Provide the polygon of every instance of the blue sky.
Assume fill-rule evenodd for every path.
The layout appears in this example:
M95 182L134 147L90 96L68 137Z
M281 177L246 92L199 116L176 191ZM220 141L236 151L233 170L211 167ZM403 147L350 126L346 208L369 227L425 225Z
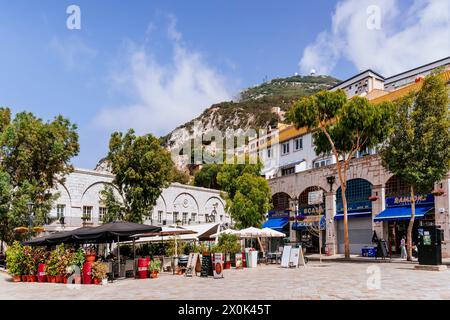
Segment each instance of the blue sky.
M50 119L57 114L63 114L79 126L81 153L73 161L76 166L91 168L107 153L107 142L112 131L135 127L139 133L150 132L158 136L165 134L184 122L197 116L212 103L232 99L240 89L259 83L264 79L305 73L311 68L343 79L364 68L371 67L387 75L449 55L447 1L408 0L400 1L374 0L365 2L353 0L279 1L234 0L160 1L77 0L15 1L0 0L0 38L2 45L0 52L0 105L12 108L14 112L28 110L45 119ZM381 8L382 28L375 33L364 28L356 29L367 20L366 7L374 3ZM67 30L66 25L66 8L73 3L81 8L81 30ZM414 41L415 51L406 46ZM427 36L419 40L421 31ZM423 53L423 46L432 47Z

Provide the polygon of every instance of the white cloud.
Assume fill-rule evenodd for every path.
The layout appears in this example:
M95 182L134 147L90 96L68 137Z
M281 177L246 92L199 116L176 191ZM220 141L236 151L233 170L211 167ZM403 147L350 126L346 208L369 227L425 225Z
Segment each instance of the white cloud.
M332 18L332 28L319 34L314 42L305 49L299 64L302 73L307 73L314 68L320 74L329 74L334 68L340 59L344 58L352 63L360 70L371 68L387 76L395 74L413 67L433 61L450 55L450 28L449 24L450 4L449 0L411 0L407 9L400 8L397 0L346 0L338 3ZM378 6L381 11L381 29L369 29L366 22L370 17L367 11L368 6Z
M155 57L157 53L152 50L152 41L148 33L156 28L152 25L147 31L146 46L131 45L127 54L125 70L114 77L114 82L124 89L130 89L134 103L128 105L107 107L100 112L94 121L109 130L126 130L133 127L139 133L151 133L159 135L165 134L172 130L179 125L196 117L206 108L215 103L230 99L231 96L227 87L226 79L213 68L206 63L202 55L198 52L187 49L182 40L182 34L176 29L176 22L174 16L169 16L169 24L167 30L167 38L171 46L172 54L170 63L166 64L160 61Z

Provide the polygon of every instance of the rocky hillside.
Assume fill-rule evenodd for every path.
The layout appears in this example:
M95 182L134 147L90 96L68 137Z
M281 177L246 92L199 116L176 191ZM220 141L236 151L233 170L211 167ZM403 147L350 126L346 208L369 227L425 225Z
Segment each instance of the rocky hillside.
M179 148L186 142L197 136L204 134L213 130L220 130L224 136L228 136L232 130L242 129L243 130L252 129L256 130L270 126L274 127L280 122L284 120L284 114L290 107L293 101L299 97L312 94L321 90L326 90L340 81L336 79L328 76L295 76L286 78L279 78L245 90L241 93L238 101L223 102L213 105L204 111L200 116L177 128L166 136L161 138L161 142L170 150L174 150ZM185 156L179 156L175 161L179 169L185 170L188 158Z

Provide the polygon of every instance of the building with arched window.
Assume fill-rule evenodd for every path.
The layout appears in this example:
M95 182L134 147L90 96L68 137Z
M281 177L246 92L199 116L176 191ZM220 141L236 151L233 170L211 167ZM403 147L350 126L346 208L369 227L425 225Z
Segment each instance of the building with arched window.
M112 174L99 168L95 170L76 169L65 178L64 184L59 184L51 193L58 193L59 197L55 203L50 213L53 222L45 227L46 231L51 232L74 229L83 226L96 226L102 223L102 218L106 213L106 207L102 201L101 192L106 186L112 186L118 200L121 196L112 183L114 178ZM152 211L144 223L155 225L171 225L176 224L185 225L213 223L231 224L231 219L225 208L225 203L218 190L208 189L174 183L167 188L163 190Z

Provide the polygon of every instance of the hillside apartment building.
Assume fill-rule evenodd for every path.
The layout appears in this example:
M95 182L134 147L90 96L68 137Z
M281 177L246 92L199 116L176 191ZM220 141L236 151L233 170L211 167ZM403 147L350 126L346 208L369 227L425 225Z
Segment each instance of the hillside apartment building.
M262 173L268 180L272 191L274 208L268 215L268 220L265 225L284 232L289 236L292 243L301 242L309 251L318 252L318 238L311 235L307 228L320 222L324 227L322 234L323 249L330 254L343 253L344 240L343 231L343 212L341 194L336 172L334 167L335 159L332 155L323 156L315 154L312 134L304 128L297 129L292 125L280 124L277 128L271 129L266 134L249 141L249 153L260 157L264 166ZM359 151L352 161L349 169L347 190L350 250L352 254L360 254L362 247L371 244L373 232L388 242L393 253L398 253L401 236L405 235L410 216L410 199L407 187L394 176L383 168L376 149ZM440 68L440 76L450 85L450 56L442 59L401 73L387 78L372 70L366 70L334 86L331 90L343 89L348 97L363 96L376 104L385 101L393 101L422 86L422 79L436 68ZM445 189L445 195L436 197L429 193L417 197L416 225L436 224L444 229L443 257L450 257L450 220L449 216L450 198L450 176L437 183L435 187ZM323 195L322 203L311 205L308 200L317 191Z

